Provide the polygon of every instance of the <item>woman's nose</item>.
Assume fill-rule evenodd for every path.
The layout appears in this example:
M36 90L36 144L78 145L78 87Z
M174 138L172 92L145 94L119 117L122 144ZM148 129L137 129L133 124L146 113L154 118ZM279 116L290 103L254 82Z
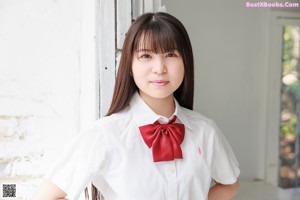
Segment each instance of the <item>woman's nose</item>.
M160 56L161 57L156 58L155 61L154 65L153 66L153 73L162 74L166 73L167 71L165 59Z

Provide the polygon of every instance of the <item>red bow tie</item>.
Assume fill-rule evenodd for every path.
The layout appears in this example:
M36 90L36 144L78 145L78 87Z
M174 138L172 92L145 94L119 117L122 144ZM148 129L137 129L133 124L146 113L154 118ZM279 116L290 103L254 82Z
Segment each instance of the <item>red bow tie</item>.
M167 124L161 124L157 121L152 124L146 125L139 127L142 136L145 142L150 149L152 147L153 160L154 162L175 160L175 158L182 159L182 151L180 145L183 141L185 132L185 128L183 124L175 123L176 116Z

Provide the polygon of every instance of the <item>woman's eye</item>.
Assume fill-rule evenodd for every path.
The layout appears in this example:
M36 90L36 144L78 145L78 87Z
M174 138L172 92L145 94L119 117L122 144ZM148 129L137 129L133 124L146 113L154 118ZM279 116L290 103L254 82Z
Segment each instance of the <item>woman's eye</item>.
M174 52L170 52L166 54L166 57L177 57L177 54Z
M142 54L137 57L140 59L147 59L151 58L151 55L149 54Z

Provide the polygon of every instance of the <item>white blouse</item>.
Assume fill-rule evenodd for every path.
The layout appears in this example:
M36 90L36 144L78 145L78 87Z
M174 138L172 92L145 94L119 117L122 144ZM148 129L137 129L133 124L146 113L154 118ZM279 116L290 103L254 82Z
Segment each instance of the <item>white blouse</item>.
M185 137L181 147L184 159L176 159L172 161L152 162L152 151L143 140L138 127L144 125L152 123L158 120L162 123L167 123L170 119L155 114L136 93L131 100L130 105L124 111L99 119L91 130L73 139L71 143L67 145L58 157L51 171L46 175L46 179L50 180L68 194L67 199L76 200L90 181L101 191L106 200L206 200L212 179L223 184L231 184L236 182L240 172L237 161L231 148L222 133L217 127L213 121L196 112L183 108L176 101L176 109L173 115L177 115L177 122L185 124Z

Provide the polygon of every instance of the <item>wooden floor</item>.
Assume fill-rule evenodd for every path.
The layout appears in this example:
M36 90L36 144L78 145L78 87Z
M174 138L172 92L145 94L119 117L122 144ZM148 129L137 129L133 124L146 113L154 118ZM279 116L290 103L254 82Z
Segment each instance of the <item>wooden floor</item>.
M300 200L300 188L294 189L282 189L263 182L262 181L258 181L240 180L240 186L239 191L237 195L234 199L235 200Z

